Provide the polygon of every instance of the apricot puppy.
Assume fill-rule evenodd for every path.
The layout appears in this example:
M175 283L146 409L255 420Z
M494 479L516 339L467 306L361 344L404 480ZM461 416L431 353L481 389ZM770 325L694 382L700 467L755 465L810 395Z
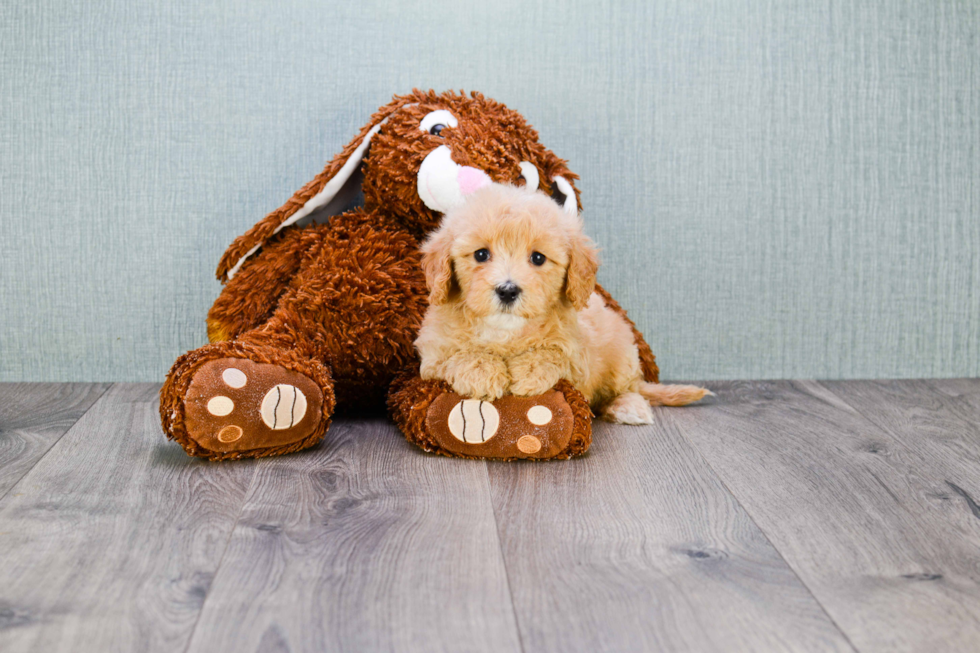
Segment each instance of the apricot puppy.
M436 232L424 243L422 263L430 293L429 306L415 344L421 358L421 376L425 379L444 379L462 396L492 401L507 393L529 397L550 390L561 378L567 379L584 395L597 414L611 422L645 424L653 422L651 404L681 406L701 399L710 392L700 387L648 383L644 381L631 327L593 292L598 264L596 249L583 232L580 219L563 211L546 195L519 188L495 184L470 194L465 204L449 212Z

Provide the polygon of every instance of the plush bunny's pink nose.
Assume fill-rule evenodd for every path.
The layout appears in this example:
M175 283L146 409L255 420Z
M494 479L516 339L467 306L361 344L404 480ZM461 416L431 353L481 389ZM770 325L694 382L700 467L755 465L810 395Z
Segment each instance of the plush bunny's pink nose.
M458 171L457 176L458 185L463 195L467 195L472 193L479 189L491 184L491 180L487 174L481 170L468 166L461 166Z

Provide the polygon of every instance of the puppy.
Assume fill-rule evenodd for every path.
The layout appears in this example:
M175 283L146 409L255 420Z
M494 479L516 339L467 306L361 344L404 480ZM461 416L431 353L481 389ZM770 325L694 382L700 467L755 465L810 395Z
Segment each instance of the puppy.
M612 422L647 425L654 420L650 404L683 405L699 400L710 392L700 387L646 383L643 379L638 352L630 325L593 292L598 264L597 251L582 231L580 218L565 213L546 195L508 186L492 185L470 195L464 205L447 213L440 228L424 243L422 264L430 293L428 309L415 344L421 357L421 378L446 380L459 395L493 401L507 393L530 397L547 391L564 377L585 395L596 414Z

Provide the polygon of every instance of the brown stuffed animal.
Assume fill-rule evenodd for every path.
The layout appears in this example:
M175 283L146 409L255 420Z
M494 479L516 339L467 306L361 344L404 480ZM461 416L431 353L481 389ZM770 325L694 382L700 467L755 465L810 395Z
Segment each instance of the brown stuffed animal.
M427 293L418 244L466 194L492 181L543 188L568 212L580 210L576 178L563 161L539 143L536 131L517 113L475 92L470 95L414 91L385 105L318 176L233 243L221 258L216 275L226 285L207 316L209 344L177 358L161 391L160 411L164 432L192 455L222 460L275 455L311 447L323 438L335 408L360 409L381 406L387 393L391 414L408 439L429 451L465 457L561 459L586 451L591 440L591 413L582 395L564 380L541 397L504 397L492 403L459 398L444 382L420 380L413 343L426 308ZM658 369L647 344L634 328L647 381L658 381ZM609 306L622 311L608 293L596 287Z

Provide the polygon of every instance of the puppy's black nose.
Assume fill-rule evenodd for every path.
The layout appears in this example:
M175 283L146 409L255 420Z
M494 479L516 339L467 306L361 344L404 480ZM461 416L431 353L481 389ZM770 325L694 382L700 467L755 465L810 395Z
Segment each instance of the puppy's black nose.
M497 286L495 290L498 297L504 305L510 305L517 299L521 292L521 288L512 282L509 281Z

